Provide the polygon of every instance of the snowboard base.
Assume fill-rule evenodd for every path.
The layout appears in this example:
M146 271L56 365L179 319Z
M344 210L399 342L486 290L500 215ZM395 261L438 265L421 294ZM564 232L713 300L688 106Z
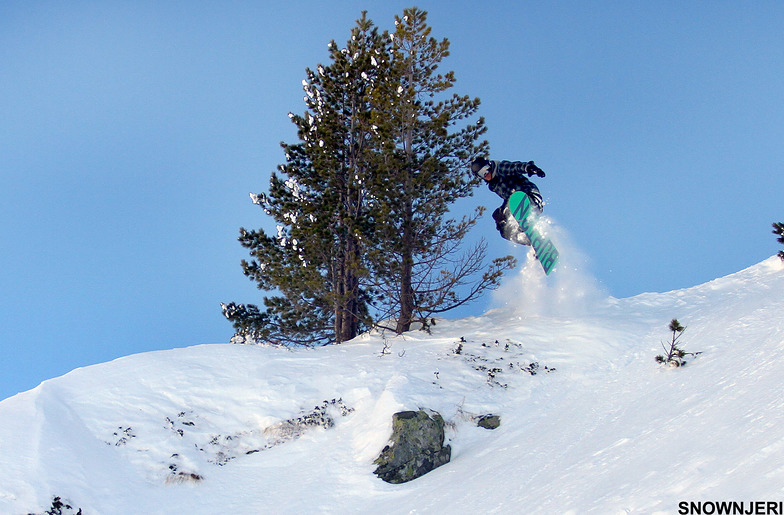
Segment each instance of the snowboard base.
M535 253L537 259L543 268L546 275L549 275L554 268L558 261L559 253L551 239L543 235L536 227L536 223L539 218L539 212L533 205L529 197L524 192L518 191L509 196L509 207L512 214L519 224L521 229L526 235L530 241Z

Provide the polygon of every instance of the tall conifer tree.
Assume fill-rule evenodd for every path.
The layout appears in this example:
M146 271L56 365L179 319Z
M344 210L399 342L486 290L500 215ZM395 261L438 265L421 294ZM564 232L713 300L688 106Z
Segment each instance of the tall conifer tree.
M343 341L353 338L369 325L368 298L361 283L367 272L362 259L361 239L369 224L364 187L370 172L368 162L374 146L370 120L372 92L386 66L387 44L364 12L343 49L332 41L329 46L331 64L306 71L307 79L303 81L307 110L304 115L289 115L298 130L299 144L283 144L287 163L278 169L285 178L272 174L269 196L257 195L254 200L278 223L277 236L268 236L262 231L241 230L240 242L251 251L252 261L243 261L244 272L264 290L278 290L282 295L266 298L263 312L256 307L231 304L224 306L224 312L238 331L257 339L281 343L318 344Z

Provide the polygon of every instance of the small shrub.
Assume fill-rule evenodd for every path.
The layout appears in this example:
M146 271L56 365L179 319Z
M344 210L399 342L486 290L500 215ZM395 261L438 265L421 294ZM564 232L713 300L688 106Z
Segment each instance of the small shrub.
M47 511L43 513L46 515L68 515L72 514L77 515L82 515L82 511L80 508L76 509L69 505L67 501L65 502L58 496L54 496L52 502L52 507Z
M270 440L268 444L269 447L288 441L297 439L310 429L318 427L326 429L332 428L335 424L334 418L329 411L337 411L343 418L355 410L344 404L342 398L329 401L325 400L322 404L316 406L309 412L303 414L295 418L285 420L277 424L264 429L264 433Z
M679 347L679 341L686 328L676 319L672 319L668 327L672 334L670 342L666 344L662 341L662 347L664 351L664 355L657 355L655 359L658 363L667 365L671 367L681 367L687 363L684 358L688 355L696 356L701 353L688 353Z

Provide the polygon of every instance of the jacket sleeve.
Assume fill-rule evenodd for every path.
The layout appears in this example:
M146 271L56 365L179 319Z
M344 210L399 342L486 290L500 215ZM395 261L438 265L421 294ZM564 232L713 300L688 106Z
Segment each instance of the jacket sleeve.
M496 169L497 173L507 177L512 176L522 176L526 175L526 167L529 162L515 161L507 161L496 161Z

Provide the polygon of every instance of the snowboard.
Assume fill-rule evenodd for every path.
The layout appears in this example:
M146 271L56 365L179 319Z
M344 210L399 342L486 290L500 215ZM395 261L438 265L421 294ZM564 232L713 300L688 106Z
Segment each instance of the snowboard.
M543 268L546 275L549 275L558 261L559 253L551 239L542 234L536 227L536 223L539 218L539 212L525 193L521 191L516 191L511 196L508 203L510 211L519 224L521 229L528 237L535 252L536 257Z

